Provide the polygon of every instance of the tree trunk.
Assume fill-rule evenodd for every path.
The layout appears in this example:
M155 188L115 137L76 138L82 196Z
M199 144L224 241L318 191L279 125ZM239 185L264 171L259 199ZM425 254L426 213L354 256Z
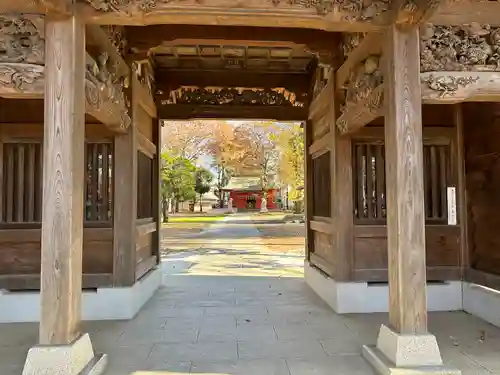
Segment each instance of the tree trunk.
M165 198L163 198L162 201L162 214L163 218L162 218L163 223L167 223L168 221L168 210L169 200Z
M199 202L200 212L203 212L202 199L202 194L200 194L200 200Z
M179 211L179 199L176 198L175 201L175 213L178 213Z

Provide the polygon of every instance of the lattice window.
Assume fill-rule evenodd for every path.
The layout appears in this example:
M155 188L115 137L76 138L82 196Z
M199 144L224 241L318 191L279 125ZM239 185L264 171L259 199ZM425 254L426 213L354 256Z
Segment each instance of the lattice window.
M138 150L138 170L137 209L137 219L150 218L153 216L153 182L152 178L153 174L153 160L143 153Z
M353 145L353 179L354 215L355 221L361 224L384 224L386 219L386 191L385 168L385 148L382 142L365 143L356 141ZM424 194L426 221L436 223L445 223L447 219L447 187L450 182L450 145L424 145Z
M0 212L0 222L11 223L40 222L41 218L42 184L42 147L41 143L3 143L3 157L1 161L3 164L3 181L1 181L2 201Z
M86 143L85 158L86 171L85 176L85 220L101 222L111 221L112 217L112 212L113 172L113 148L112 143Z
M324 217L331 218L331 181L330 158L330 152L328 151L317 157L312 160L313 190L313 216Z

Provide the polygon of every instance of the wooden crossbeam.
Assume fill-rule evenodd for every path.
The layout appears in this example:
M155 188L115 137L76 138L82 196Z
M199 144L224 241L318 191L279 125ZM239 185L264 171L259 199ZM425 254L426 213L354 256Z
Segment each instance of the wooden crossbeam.
M348 79L350 73L355 66L371 55L382 53L382 48L383 34L379 33L371 33L366 35L358 46L352 51L339 69L336 74L336 88L340 90Z
M86 25L86 39L87 49L96 49L100 53L107 53L109 58L112 63L111 65L116 67L116 72L117 76L122 77L129 75L129 68L124 60L112 43L105 31L101 27L97 25Z

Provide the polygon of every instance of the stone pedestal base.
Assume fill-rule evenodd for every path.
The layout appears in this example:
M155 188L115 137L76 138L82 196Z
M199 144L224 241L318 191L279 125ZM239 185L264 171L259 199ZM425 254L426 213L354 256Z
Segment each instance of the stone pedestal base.
M94 354L93 348L88 334L84 334L71 344L66 345L48 346L42 345L33 347L28 352L22 375L99 375L103 374L107 364L107 357L105 354L97 355Z
M418 335L402 335L394 332L382 324L379 334L376 347L366 346L363 347L363 356L375 369L380 375L422 375L426 374L433 375L460 375L461 371L453 368L444 366L442 360L436 339L432 334Z

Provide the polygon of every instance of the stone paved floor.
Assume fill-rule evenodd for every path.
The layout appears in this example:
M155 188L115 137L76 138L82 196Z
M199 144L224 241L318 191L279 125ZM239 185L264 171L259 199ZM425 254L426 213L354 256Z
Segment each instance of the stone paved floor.
M163 263L164 285L133 321L123 322L85 322L85 329L90 333L96 350L108 353L111 359L107 375L128 375L140 370L142 375L192 374L280 375L374 375L360 355L361 343L375 343L379 325L386 321L386 314L337 316L307 288L302 278L303 238L288 239L286 252L267 247L254 224L223 226L218 225L191 239L190 250L165 255ZM435 313L430 315L430 329L438 338L445 361L462 369L464 375L500 374L500 330L464 313ZM0 375L20 375L27 349L36 342L37 324L0 324ZM281 236L290 232L284 227Z

